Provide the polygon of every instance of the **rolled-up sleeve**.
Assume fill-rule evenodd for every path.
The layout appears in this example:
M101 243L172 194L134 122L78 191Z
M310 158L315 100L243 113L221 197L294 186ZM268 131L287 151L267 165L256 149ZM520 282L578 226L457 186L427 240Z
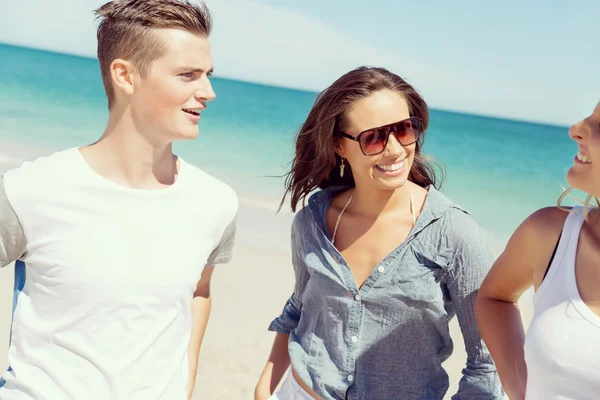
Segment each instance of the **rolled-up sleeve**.
M21 258L24 254L26 250L26 238L21 223L10 202L6 191L4 177L0 177L0 267L3 267Z
M294 269L295 277L294 291L286 303L280 316L271 322L268 330L282 333L290 333L297 327L300 320L302 305L301 299L305 288L309 278L309 273L304 260L303 242L300 230L301 218L302 210L297 213L292 224L291 235L291 242L292 264Z
M489 400L504 399L504 394L496 367L490 354L482 339L476 322L475 311L476 295L483 280L491 267L493 260L493 256L486 243L480 228L468 213L459 210L453 209L448 220L448 224L452 237L450 241L452 248L451 265L446 281L451 300L455 310L464 340L467 357L466 365L462 372L463 375L459 383L459 389L452 399L457 400L485 399Z

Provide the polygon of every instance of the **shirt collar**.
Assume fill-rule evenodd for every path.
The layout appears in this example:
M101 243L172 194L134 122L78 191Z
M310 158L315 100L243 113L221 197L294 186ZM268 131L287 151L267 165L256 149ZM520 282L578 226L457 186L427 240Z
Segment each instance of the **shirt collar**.
M455 208L467 213L468 212L448 199L445 195L431 185L426 188L428 192L423 208L418 218L415 226L413 230L413 234L417 233L434 221L438 219L450 208ZM307 207L310 211L313 220L320 228L326 231L324 225L326 212L332 199L339 193L350 188L347 186L333 186L319 191L315 193L309 198Z

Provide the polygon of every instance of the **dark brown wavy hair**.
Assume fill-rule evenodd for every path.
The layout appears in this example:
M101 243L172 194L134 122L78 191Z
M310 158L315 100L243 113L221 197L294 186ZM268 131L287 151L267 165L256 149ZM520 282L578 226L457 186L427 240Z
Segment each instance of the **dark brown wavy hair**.
M348 72L319 94L305 121L297 134L294 158L289 171L285 176L285 192L280 204L280 210L288 194L291 194L291 207L294 212L300 202L304 203L308 195L316 188L322 189L333 186L354 186L354 179L350 166L346 164L344 177L340 177L338 170L342 159L334 152L340 138L339 133L347 129L346 113L354 102L381 90L389 90L401 93L408 102L410 115L420 117L424 122L423 131L416 145L414 160L408 179L421 187L432 185L437 188L441 186L444 171L428 157L421 154L425 134L429 121L429 112L427 104L411 85L399 76L383 68L363 66Z

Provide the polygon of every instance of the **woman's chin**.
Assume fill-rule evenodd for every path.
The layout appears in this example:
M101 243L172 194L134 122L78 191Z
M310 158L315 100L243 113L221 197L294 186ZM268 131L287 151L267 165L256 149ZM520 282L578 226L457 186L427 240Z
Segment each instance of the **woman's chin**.
M389 190L395 190L400 188L407 184L409 177L401 175L402 176L381 178L379 177L375 179L375 183L378 188Z

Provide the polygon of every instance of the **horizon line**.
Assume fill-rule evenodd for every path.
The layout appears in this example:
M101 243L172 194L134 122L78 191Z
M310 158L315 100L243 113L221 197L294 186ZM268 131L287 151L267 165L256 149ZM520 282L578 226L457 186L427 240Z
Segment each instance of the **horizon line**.
M557 123L532 119L528 120L502 115L482 113L481 112L463 111L440 106L429 107L430 111L456 114L484 118L493 119L503 121L523 123L533 125L568 129L570 125L562 125ZM227 75L222 75L217 72L213 76L214 78L233 81L260 86L300 92L309 94L318 95L320 91L308 88L298 87L291 85L287 85L275 84L259 80L246 80ZM98 61L97 57L78 53L74 53L39 47L28 46L0 41L0 46L5 46L19 48L34 51L56 54L63 56Z

